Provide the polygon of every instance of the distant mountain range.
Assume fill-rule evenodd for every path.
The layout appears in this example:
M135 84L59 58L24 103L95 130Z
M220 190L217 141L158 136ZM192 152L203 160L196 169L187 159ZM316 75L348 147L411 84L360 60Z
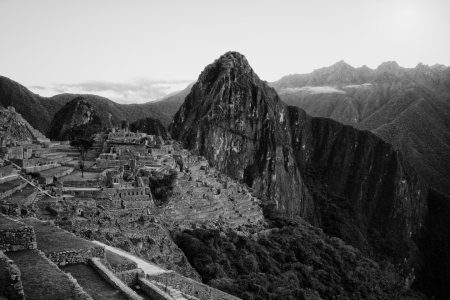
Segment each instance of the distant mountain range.
M285 103L302 108L311 116L331 118L345 124L352 125L359 129L371 131L383 139L399 148L414 165L424 179L438 190L450 195L450 68L442 65L427 66L419 63L415 68L402 68L395 62L384 62L375 71L366 66L355 68L342 61L329 67L318 69L309 74L288 75L271 84Z
M127 119L133 129L150 133L167 134L158 119L168 128L171 135L197 154L205 156L215 168L250 187L255 195L262 199L266 208L271 206L291 217L300 216L330 236L338 237L361 250L367 256L393 263L404 276L412 279L417 289L429 295L438 295L438 299L448 299L450 295L450 259L448 255L450 247L450 138L450 68L441 65L427 66L420 64L415 68L403 68L394 62L382 63L375 71L367 67L355 68L341 61L329 67L319 69L309 74L290 75L268 85L256 75L244 56L236 52L228 52L204 69L197 82L180 92L150 103L123 105L99 96L91 95L62 94L47 98L34 94L23 86L5 77L0 77L0 106L12 106L34 127L54 138L65 139L85 130L118 124Z
M112 123L118 125L122 120L126 120L131 123L140 119L148 117L158 118L165 126L168 126L173 116L181 105L185 97L189 92L192 84L188 86L183 90L177 93L172 94L160 100L153 101L142 104L119 104L101 96L85 94L62 94L51 97L43 97L35 94L22 85L6 77L0 76L0 105L4 107L12 106L35 128L46 134L48 133L50 124L55 113L62 108L65 104L74 99L80 97L89 102L98 114L104 124Z

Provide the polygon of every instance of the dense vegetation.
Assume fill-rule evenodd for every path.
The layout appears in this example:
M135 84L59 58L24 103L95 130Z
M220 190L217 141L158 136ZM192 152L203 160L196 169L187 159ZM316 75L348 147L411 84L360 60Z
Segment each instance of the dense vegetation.
M175 186L177 177L177 171L170 169L169 174L165 174L158 172L153 172L149 178L149 183L151 191L155 201L156 205L161 205L167 202L169 198L172 194L172 191Z
M405 278L389 263L377 263L363 256L360 251L344 243L341 239L327 236L320 230L299 219L291 219L270 209L266 209L266 216L272 228L261 234L246 236L231 231L226 234L213 230L198 229L184 231L175 235L175 241L188 258L191 264L201 276L204 283L246 300L253 299L305 299L314 296L329 299L422 299L422 296L409 290L403 290Z

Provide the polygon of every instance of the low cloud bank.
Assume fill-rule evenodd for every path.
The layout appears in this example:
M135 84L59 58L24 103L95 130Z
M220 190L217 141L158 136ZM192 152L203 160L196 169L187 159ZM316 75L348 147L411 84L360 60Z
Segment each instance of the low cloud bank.
M65 93L80 94L93 94L105 97L119 103L127 104L136 103L143 103L159 99L169 94L183 89L194 80L157 80L146 78L135 78L127 82L119 83L100 81L87 81L79 83L69 84L53 84L49 86L29 86L30 90L42 96L49 97L59 94Z

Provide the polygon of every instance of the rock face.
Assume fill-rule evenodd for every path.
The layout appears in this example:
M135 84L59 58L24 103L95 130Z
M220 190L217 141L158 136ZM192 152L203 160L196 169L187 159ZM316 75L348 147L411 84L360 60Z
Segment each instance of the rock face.
M0 108L0 147L6 145L11 145L15 146L16 141L24 141L28 140L31 144L33 140L32 133L28 129L24 123L22 117L18 114L12 109L6 109Z
M203 155L219 170L248 184L255 191L259 198L274 201L279 209L290 215L306 215L313 210L311 197L301 177L291 145L292 138L290 133L287 106L279 100L275 91L257 77L242 54L231 52L224 55L212 64L206 67L178 112L169 128L172 137L181 140L185 147Z
M383 62L377 69L373 70L366 67L356 68L340 62L332 66L316 70L309 74L298 74L286 76L270 85L275 87L282 100L288 104L302 108L310 115L316 117L327 117L363 130L370 130L378 136L399 148L419 173L433 188L450 195L450 125L448 121L450 117L450 69L442 65L427 66L419 63L415 68L402 68L395 62Z
M170 136L167 131L163 124L159 120L154 118L148 117L149 118L140 119L130 124L130 130L133 132L140 132L145 133L151 135L161 136L164 140L169 139Z
M71 140L83 138L87 139L93 134L100 132L103 126L100 118L89 102L85 101L82 97L78 97L69 102L56 113L51 123L48 135L51 139L58 140Z
M291 216L301 216L368 253L410 263L416 259L417 248L414 240L418 234L426 212L426 188L415 172L392 146L368 132L363 132L329 119L311 118L301 109L288 106L281 101L275 91L257 77L243 55L230 51L205 68L168 129L174 138L181 140L184 146L204 156L218 169L232 177L248 184L259 198L276 205L278 209Z

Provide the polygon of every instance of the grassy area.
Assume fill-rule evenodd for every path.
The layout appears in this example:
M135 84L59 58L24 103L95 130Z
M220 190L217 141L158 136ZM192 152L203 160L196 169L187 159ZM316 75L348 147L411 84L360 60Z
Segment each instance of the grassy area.
M45 223L36 219L30 218L28 219L22 219L25 223L34 227L36 235L38 248L45 253L68 251L97 246L93 243L83 239L75 236L68 232Z
M46 170L39 172L40 176L43 177L47 177L52 176L56 174L58 174L70 168L71 167L58 167L54 168Z
M24 226L24 224L20 223L5 217L1 215L0 216L0 230L6 229L9 228L23 228Z
M87 293L91 295L94 299L99 300L126 300L127 298L118 290L117 290L112 286L99 274L91 267L89 265L81 264L75 264L61 267L62 270L69 273L74 277Z
M16 179L14 180L0 184L0 193L3 193L16 187L23 183L23 180L21 179Z
M14 261L19 268L22 274L21 278L23 283L25 295L27 299L40 300L46 300L50 299L55 300L76 300L76 295L73 286L61 270L56 267L40 256L37 250L26 250L24 251L8 252L7 256Z
M27 197L34 192L36 188L28 184L22 190L22 191L15 193L9 198L7 198L7 201L10 203L16 203L20 205L27 205L26 200Z
M60 178L58 179L61 181L83 181L94 180L98 180L100 173L88 172L84 172L84 177L81 177L82 173L78 170L74 170L72 173L67 175Z

